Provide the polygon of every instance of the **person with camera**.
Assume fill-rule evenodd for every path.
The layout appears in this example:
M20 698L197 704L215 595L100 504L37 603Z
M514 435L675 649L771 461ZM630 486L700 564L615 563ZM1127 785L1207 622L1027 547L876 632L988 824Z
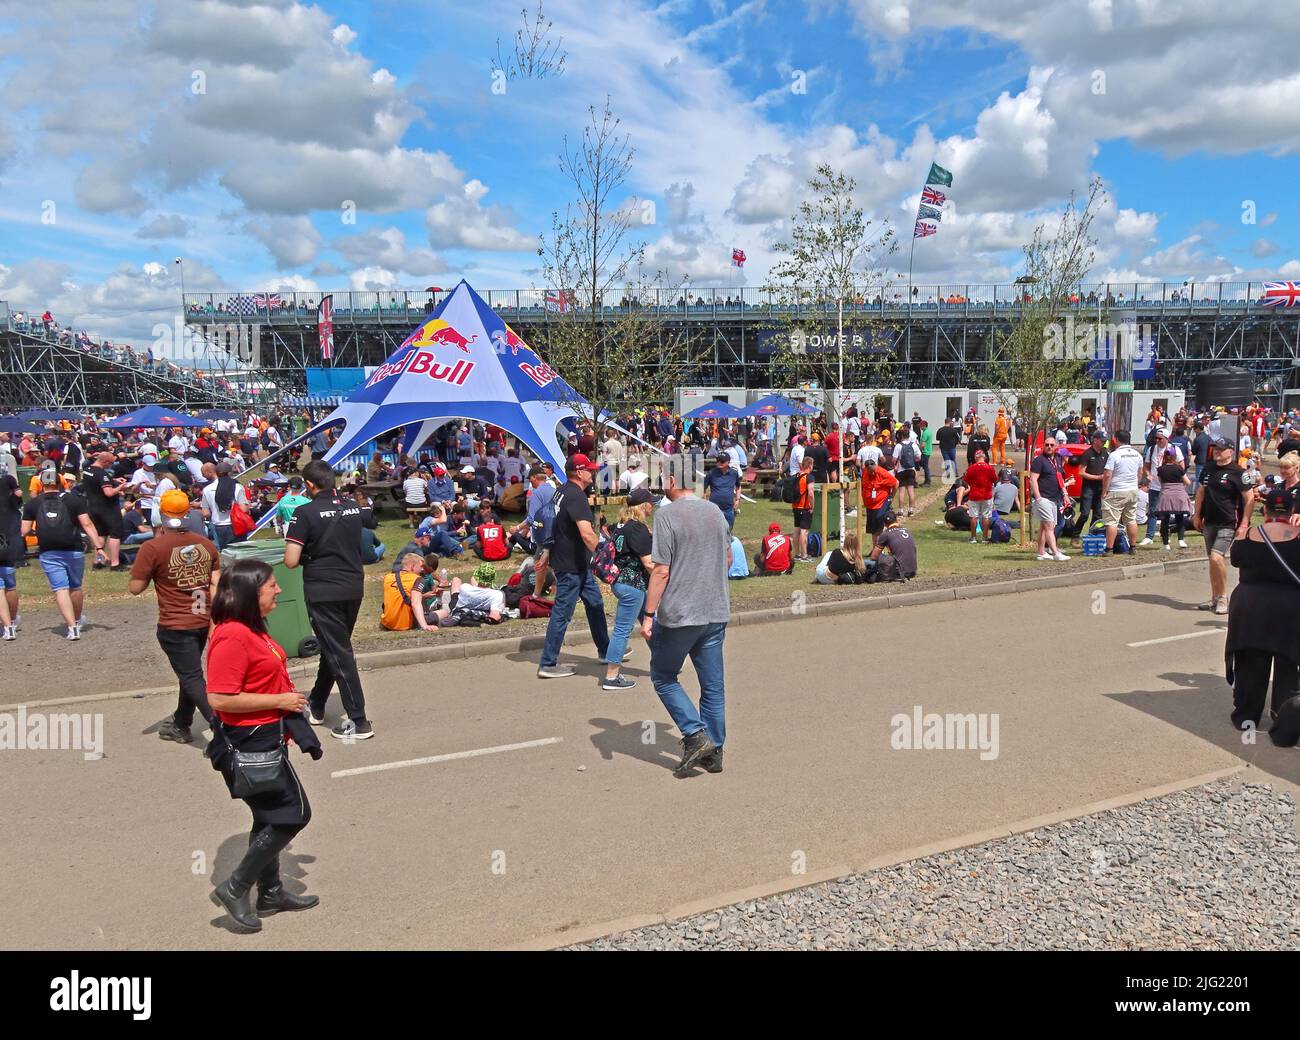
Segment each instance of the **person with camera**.
M253 814L248 850L228 878L215 888L214 899L225 908L241 931L261 931L261 917L284 911L306 910L319 904L316 896L295 896L286 891L280 877L279 854L311 819L311 809L304 789L288 758L287 745L290 740L314 759L321 757L321 746L303 716L308 699L295 689L287 668L287 653L269 636L265 619L274 609L280 589L271 566L259 560L240 560L222 572L211 608L213 626L208 655L207 698L213 713L213 738L206 753L215 768L222 773L232 798L243 799ZM255 907L250 894L255 883L258 891Z

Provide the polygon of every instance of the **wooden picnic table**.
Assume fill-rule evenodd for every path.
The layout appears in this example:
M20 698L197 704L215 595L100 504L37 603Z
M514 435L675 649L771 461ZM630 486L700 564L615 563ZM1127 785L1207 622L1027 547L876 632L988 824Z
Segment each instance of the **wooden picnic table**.
M402 485L400 481L393 480L370 483L365 483L358 485L359 489L374 501L374 508L378 510L385 506L391 506L395 507L404 506L404 502L399 493Z

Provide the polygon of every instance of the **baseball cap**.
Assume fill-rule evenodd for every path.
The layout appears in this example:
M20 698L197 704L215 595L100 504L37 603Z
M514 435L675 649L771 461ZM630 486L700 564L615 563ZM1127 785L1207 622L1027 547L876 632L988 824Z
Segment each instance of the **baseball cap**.
M228 460L223 460L217 464L216 470L219 475L228 475L232 473L234 468L232 463Z
M159 511L168 520L168 526L180 526L180 520L188 515L190 507L189 497L182 491L173 489L166 492L159 498Z
M460 474L470 474L472 475L476 473L475 467L468 465L461 467Z
M768 533L775 533L781 531L781 525L777 522L773 522L769 524Z
M581 470L585 470L591 472L595 472L599 470L600 466L585 455L578 453L571 456L566 465L566 473L572 473Z
M628 497L628 504L635 506L654 502L657 498L651 491L643 487L638 487L631 492Z
M158 456L151 454L146 454L141 456L140 461L142 465L148 467L156 465L158 462Z
M433 467L433 473L440 476L445 475L447 471L444 465L438 464Z
M719 451L715 456L716 462L729 461L731 460L731 456L725 451Z
M497 571L496 567L489 563L482 563L476 567L473 573L474 578L480 585L489 585L494 584L497 576Z
M1220 437L1212 442L1212 447L1216 449L1227 449L1232 447L1231 443L1224 437Z

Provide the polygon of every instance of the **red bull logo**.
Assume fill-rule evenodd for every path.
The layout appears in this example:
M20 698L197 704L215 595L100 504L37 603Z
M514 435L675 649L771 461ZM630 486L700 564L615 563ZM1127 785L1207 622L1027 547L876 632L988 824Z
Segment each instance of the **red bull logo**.
M524 341L507 325L501 330L497 330L491 333L491 339L498 353L503 354L508 347L513 356L517 356L520 348L526 348Z
M537 365L522 362L519 367L528 377L540 387L544 387L557 378L559 374L545 363L540 361Z
M431 348L441 345L453 346L465 353L469 353L469 344L477 340L477 333L467 338L443 319L434 319L421 326L404 345L420 348Z
M447 382L456 386L463 386L467 378L475 367L475 362L459 358L454 365L439 365L434 354L427 350L411 349L394 361L379 366L366 382L366 387L371 387L391 377L406 373L427 375L431 379Z

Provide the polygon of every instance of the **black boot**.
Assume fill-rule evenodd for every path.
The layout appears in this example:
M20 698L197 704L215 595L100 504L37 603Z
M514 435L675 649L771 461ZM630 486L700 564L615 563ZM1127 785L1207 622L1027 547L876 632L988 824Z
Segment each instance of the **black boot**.
M259 932L262 927L260 920L253 910L251 902L251 886L238 882L234 874L214 890L214 899L220 903L240 928L249 932Z
M674 771L674 776L683 777L703 758L716 750L716 745L709 739L705 730L702 729L682 739L683 756L681 761Z
M257 913L261 916L269 916L282 911L295 911L309 909L319 904L319 898L312 895L296 896L286 891L281 882L279 871L279 861L278 856L265 868L258 880L258 898L256 904Z

